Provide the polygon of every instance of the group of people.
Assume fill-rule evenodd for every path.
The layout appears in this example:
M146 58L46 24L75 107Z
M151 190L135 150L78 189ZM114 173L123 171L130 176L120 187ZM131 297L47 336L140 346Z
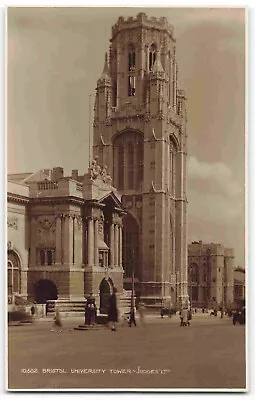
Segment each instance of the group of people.
M116 297L117 290L114 286L113 291L113 292L109 299L108 318L109 327L110 327L112 331L116 331L116 324L118 321L118 319L117 298ZM137 326L136 319L136 312L135 305L132 304L131 307L129 315L129 319L128 324L131 328L132 324L136 327ZM140 319L140 322L143 326L144 322L144 307L143 303L141 303L138 308L139 315Z
M117 295L116 297L117 289L113 286L113 292L109 298L108 313L108 325L111 331L116 331L116 325L119 318L117 304ZM184 307L179 311L180 321L180 326L190 326L191 324L192 315L191 311L188 307ZM56 331L62 332L62 323L59 311L60 310L56 309L54 320L54 326ZM128 324L130 328L133 324L136 328L137 324L136 321L135 306L133 305L130 310ZM144 306L141 302L138 308L139 316L141 325L145 324L144 323Z
M190 322L192 318L192 314L190 309L187 308L189 307L185 307L181 309L179 314L180 316L180 326L190 326L191 324Z

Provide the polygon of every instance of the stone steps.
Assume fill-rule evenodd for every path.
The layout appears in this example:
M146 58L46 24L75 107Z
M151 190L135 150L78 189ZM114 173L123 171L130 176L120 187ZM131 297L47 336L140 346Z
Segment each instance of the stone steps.
M85 316L85 308L86 300L76 300L78 301L72 300L47 300L47 316L54 316L57 307L62 316ZM132 292L129 290L124 290L120 297L118 299L118 307L121 314L125 314L130 311L131 303L131 296ZM96 304L98 312L99 314L99 304Z

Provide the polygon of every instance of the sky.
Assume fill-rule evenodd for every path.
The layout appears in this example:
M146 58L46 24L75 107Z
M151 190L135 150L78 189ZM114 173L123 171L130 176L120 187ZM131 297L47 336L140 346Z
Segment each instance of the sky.
M7 103L7 173L34 172L43 168L63 167L68 175L73 168L84 174L88 165L89 95L94 95L97 80L103 70L104 53L108 50L112 27L120 16L135 16L142 10L149 16L165 16L174 27L180 87L185 90L187 97L188 121L187 125L188 141L188 241L201 240L206 243L222 243L227 247L234 247L237 265L245 266L245 248L244 244L245 226L245 63L245 12L243 8L142 8L53 8L8 8Z

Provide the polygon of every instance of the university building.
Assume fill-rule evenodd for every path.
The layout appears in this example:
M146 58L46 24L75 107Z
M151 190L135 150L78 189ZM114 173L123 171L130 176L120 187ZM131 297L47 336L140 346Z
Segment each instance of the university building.
M166 18L148 18L144 13L140 13L134 18L120 18L112 28L109 51L105 56L103 72L97 82L94 110L94 126L93 155L98 157L99 163L108 165L110 173L113 178L113 185L122 196L122 203L127 212L123 219L123 249L124 285L130 288L131 277L134 270L137 293L139 291L143 301L148 304L160 304L162 300L173 305L188 302L186 215L187 200L186 185L187 136L186 127L186 100L184 92L178 86L178 67L176 57L176 43L173 26L169 25Z
M123 280L125 289L131 289L131 280L134 272L136 292L147 305L161 305L163 301L172 306L188 304L188 285L186 217L187 202L186 183L187 138L186 125L186 100L184 91L178 86L178 67L176 57L176 42L173 28L165 18L149 18L142 12L134 18L120 18L112 28L109 51L105 56L103 71L97 83L94 110L93 133L93 160L88 174L80 176L75 169L70 177L65 177L61 167L32 174L9 175L8 187L8 294L18 293L40 302L52 299L78 300L92 292L103 309L104 293L110 293L113 284L122 294Z
M225 307L233 305L234 297L234 271L235 267L234 260L234 249L226 248L221 244L205 244L201 241L188 244L188 263L189 285L189 294L191 303L193 307L201 307L210 308L224 305L223 306Z
M109 294L114 285L120 294L123 295L122 238L122 218L125 213L118 194L112 186L111 179L104 168L100 168L94 160L88 173L80 177L77 170L72 170L72 176L65 178L63 169L59 167L52 170L44 170L34 174L23 174L9 175L7 192L8 210L7 220L8 230L8 293L10 303L13 295L18 295L26 299L40 303L56 299L69 302L82 301L92 293L96 298L96 302L102 312L106 309Z

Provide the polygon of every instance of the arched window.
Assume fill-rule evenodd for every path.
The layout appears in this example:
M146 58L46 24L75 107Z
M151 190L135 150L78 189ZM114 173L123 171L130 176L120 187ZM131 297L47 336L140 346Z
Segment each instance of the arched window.
M12 251L8 252L8 295L11 295L15 293L20 293L20 265L19 260L16 254Z
M132 130L127 130L120 134L115 138L113 142L114 156L113 164L114 174L114 182L116 189L123 190L123 189L128 190L141 189L143 180L143 167L144 163L143 158L144 158L143 149L143 135L139 132Z
M129 46L128 59L128 70L131 71L135 71L136 65L136 54L135 49L133 45L131 45Z
M191 282L194 283L198 284L199 282L199 268L197 264L191 264L189 268L189 273Z
M150 46L149 57L149 70L152 71L154 63L155 63L156 58L156 54L157 48L155 44L152 44L151 48Z
M124 148L122 144L119 147L119 166L118 173L119 171L118 178L118 188L120 189L124 189Z
M134 189L134 148L132 144L130 143L129 142L128 149L128 185L129 189Z
M135 96L136 85L135 84L135 76L128 76L128 96Z

